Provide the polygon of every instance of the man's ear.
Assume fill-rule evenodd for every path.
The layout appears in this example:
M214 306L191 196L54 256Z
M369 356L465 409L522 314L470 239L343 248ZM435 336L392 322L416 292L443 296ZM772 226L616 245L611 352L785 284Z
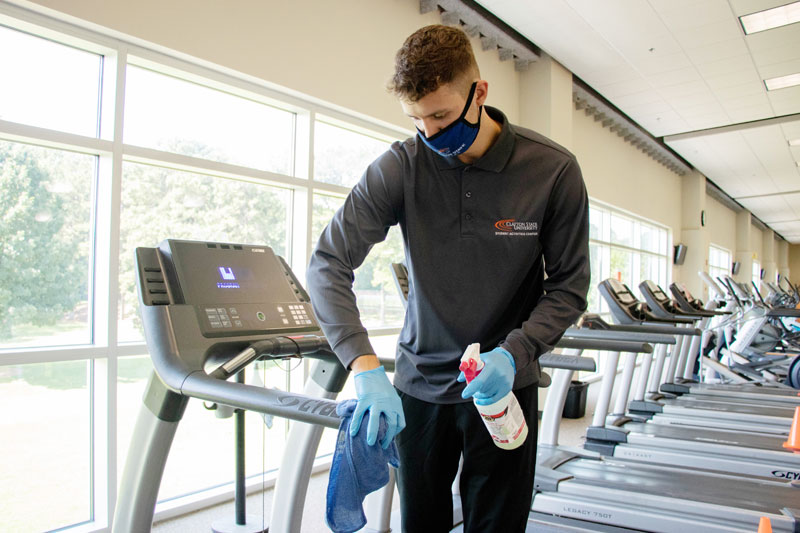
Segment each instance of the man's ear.
M482 106L486 100L488 95L488 82L485 80L478 80L476 86L474 99L478 106Z

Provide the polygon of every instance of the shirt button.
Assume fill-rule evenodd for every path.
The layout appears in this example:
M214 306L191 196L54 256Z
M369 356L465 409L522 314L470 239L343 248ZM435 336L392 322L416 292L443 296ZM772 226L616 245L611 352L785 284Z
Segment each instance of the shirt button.
M466 214L465 217L466 220L468 221L472 220L472 215L470 214Z
M466 199L467 198L471 198L472 197L472 193L469 191L468 190L465 194Z

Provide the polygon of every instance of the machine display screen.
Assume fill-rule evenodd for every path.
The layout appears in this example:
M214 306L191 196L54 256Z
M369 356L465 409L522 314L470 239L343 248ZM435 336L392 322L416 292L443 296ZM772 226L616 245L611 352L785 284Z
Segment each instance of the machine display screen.
M267 247L241 245L214 245L200 242L170 241L170 250L186 304L202 304L210 302L227 303L259 303L277 301L294 301L296 297L286 280L282 265L271 249Z
M663 301L669 299L660 287L653 282L649 280L645 282L648 288L654 297L659 301Z
M634 303L636 300L622 283L612 278L608 280L609 285L610 285L613 292L618 301L624 304Z

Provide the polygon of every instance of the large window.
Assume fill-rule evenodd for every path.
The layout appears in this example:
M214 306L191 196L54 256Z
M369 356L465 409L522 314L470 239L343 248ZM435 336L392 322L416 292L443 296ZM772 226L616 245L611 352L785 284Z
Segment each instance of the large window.
M0 51L0 70L4 77L0 87L0 403L9 408L0 425L0 524L8 531L54 530L88 523L89 530L106 528L151 365L142 334L134 276L134 249L140 246L155 246L166 237L268 245L287 260L301 279L317 237L370 162L408 132L391 129L254 83L149 50L0 4ZM178 498L232 482L233 420L218 417L193 399L177 432L158 499ZM362 315L379 356L392 356L404 310L392 282L389 264L404 259L400 232L394 227L356 273L355 288ZM248 476L269 475L278 465L290 423L282 419L266 420L252 413L247 418ZM260 363L248 369L248 382L300 392L311 364L294 362ZM335 431L325 431L320 454L330 453L335 443ZM15 16L22 17L19 28L11 27Z
M135 341L143 339L136 317L138 306L134 270L134 249L138 246L157 246L163 238L189 239L269 245L278 255L285 256L288 248L290 201L291 190L257 183L227 179L155 166L125 162L123 172L120 230L120 250L119 341Z
M0 367L0 402L4 407L4 413L0 420L0 470L3 474L0 483L0 509L3 531L46 531L91 520L91 402L90 389L92 364L86 360L54 363L31 363Z
M634 293L638 294L638 287L641 282L649 280L654 281L666 290L671 277L669 255L671 237L667 228L625 213L620 212L609 206L592 202L590 209L590 233L591 283L589 293L589 312L608 313L608 308L597 290L597 284L606 279L612 277L628 285Z
M0 50L4 51L0 56L0 70L3 74L3 81L0 85L0 120L10 121L93 137L98 135L99 123L98 111L100 79L103 62L103 56L6 27L0 25Z
M127 67L124 140L128 144L139 145L175 153L287 174L292 173L294 114L259 102L135 66Z
M761 266L759 261L753 259L752 266L752 282L757 286L755 287L760 287L761 277Z
M712 244L709 246L708 265L708 272L712 279L716 280L730 274L732 266L732 255L730 251L717 245ZM706 299L708 299L710 292L706 286Z
M591 279L588 297L588 312L599 313L607 320L612 321L607 304L597 289L598 284L607 278L614 278L626 284L638 296L640 282L649 280L654 281L666 290L671 277L669 251L671 247L671 238L667 228L627 213L622 212L610 206L593 201L590 205L590 244ZM580 373L580 379L596 380L603 367L602 358L604 352L586 351L583 356L595 358L598 370L594 373Z
M89 303L92 230L90 226L97 157L61 150L44 148L24 143L0 141L0 273L0 348L15 348L31 346L59 346L89 344L91 340L91 307Z
M368 165L389 147L389 140L334 123L321 116L315 123L314 178L324 182L350 186L355 185ZM402 326L404 308L395 288L390 266L394 262L401 262L404 258L402 239L399 228L395 226L390 230L386 240L374 246L364 263L357 269L354 287L362 320L367 327ZM343 196L320 193L314 195L312 235L315 242L329 221L344 200Z

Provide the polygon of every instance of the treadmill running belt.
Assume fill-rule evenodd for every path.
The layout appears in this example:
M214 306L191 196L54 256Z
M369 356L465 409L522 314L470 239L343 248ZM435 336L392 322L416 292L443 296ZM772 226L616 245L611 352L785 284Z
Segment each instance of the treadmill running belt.
M560 473L572 475L577 482L598 487L597 494L601 494L606 487L636 493L643 493L659 496L751 510L758 513L778 513L783 507L794 508L798 507L798 490L787 483L768 481L753 482L735 475L718 474L710 475L706 472L701 474L653 465L633 465L606 458L602 461L583 459L578 459L565 463L556 470ZM781 491L775 490L776 485L784 485L787 490ZM736 486L740 490L731 490Z

